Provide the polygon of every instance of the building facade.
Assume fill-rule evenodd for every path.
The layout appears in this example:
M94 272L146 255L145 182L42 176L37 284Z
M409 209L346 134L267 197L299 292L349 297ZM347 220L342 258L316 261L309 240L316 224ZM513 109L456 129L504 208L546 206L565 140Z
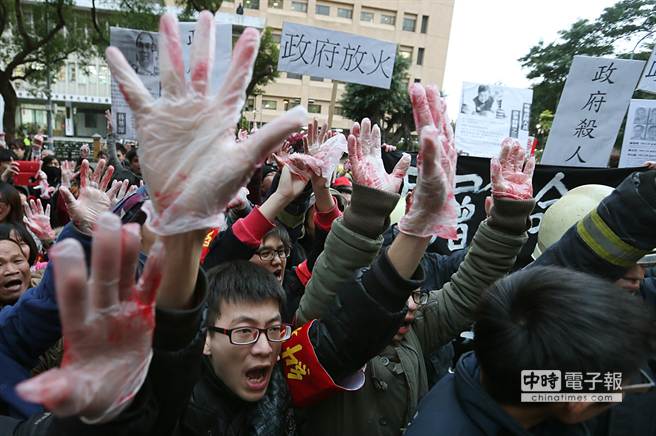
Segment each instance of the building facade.
M399 47L399 54L409 59L411 66L409 72L411 81L441 85L443 80L453 9L455 0L357 0L349 2L314 0L224 0L220 10L222 16L234 16L238 9L243 9L244 16L236 21L264 22L279 43L283 23L287 21L352 33L396 43ZM111 107L109 68L102 59L93 60L88 68L84 68L73 56L56 75L52 86L53 116L53 139L58 142L89 142L93 134L106 135L103 111ZM308 108L310 115L320 119L328 119L332 88L332 80L281 72L276 80L264 88L263 94L248 99L244 112L246 119L259 126L270 121L293 106L301 104ZM45 128L47 115L45 94L33 95L24 89L18 89L19 103L17 126L33 123ZM349 130L353 122L341 115L339 101L345 85L340 83L337 88L337 96L332 127Z

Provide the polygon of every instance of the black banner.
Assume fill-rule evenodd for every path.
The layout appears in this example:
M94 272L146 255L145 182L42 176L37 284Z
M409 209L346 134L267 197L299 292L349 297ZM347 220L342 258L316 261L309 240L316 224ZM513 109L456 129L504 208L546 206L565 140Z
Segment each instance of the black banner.
M518 265L528 264L537 241L537 234L544 213L548 207L573 188L588 184L598 184L615 187L638 168L607 169L601 168L584 168L537 165L533 179L533 190L536 201L536 206L531 216L532 227L529 231L529 241L524 247L518 260ZM458 230L459 239L451 241L438 240L433 243L431 249L444 255L466 247L470 242L477 229L480 222L486 218L484 207L485 198L491 194L490 185L490 160L486 158L459 156L458 161L455 193L459 207ZM416 181L415 154L412 166L409 172L409 188Z

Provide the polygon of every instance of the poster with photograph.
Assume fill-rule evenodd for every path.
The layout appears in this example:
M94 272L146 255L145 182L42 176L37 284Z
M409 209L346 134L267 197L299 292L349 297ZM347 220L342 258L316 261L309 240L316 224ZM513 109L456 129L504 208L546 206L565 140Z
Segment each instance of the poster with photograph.
M110 32L110 44L120 49L128 62L138 75L153 97L158 98L160 94L159 65L158 33L131 29L111 27ZM125 99L119 90L117 81L112 76L111 91L112 111L115 133L119 138L136 139L136 127L134 117Z
M515 138L522 144L527 144L533 90L475 83L464 82L459 113L456 125L455 142L458 152L463 155L483 157L492 157L498 155L502 140L507 137Z
M650 160L656 160L656 100L632 99L629 107L620 158L619 168L642 166L645 161Z
M159 68L158 33L131 29L111 27L110 43L121 50L128 62L138 75L153 97L158 98L161 94ZM231 62L232 38L232 24L215 23L215 55L209 94L215 94L219 88ZM116 81L112 78L111 92L114 129L117 136L126 139L136 139L136 127L134 118L123 96L120 92ZM181 45L186 77L190 76L190 66L191 48L196 22L181 22L180 27Z

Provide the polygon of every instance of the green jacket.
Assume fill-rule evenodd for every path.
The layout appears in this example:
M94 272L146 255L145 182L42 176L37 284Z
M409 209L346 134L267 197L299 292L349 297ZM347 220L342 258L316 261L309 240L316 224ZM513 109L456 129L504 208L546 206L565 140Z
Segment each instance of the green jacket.
M399 435L414 415L419 401L428 389L428 383L424 355L430 353L457 336L471 324L472 313L483 291L490 285L509 271L527 238L527 218L533 207L533 201L495 200L495 210L492 217L480 225L463 264L442 289L431 291L429 302L418 310L415 322L400 344L387 347L367 364L365 385L359 391L339 393L318 404L300 412L301 435ZM337 287L358 269L370 265L382 245L382 237L370 238L350 229L348 214L344 218L336 220L326 241L324 251L318 259L297 312L299 322L322 317L332 306ZM352 200L357 201L356 188ZM367 195L377 196L370 190Z

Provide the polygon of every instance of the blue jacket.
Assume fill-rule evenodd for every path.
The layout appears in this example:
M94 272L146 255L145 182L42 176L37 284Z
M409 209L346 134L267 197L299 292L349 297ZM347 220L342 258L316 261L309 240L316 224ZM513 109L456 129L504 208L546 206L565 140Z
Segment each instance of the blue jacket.
M19 418L25 418L44 410L41 406L23 401L17 395L14 389L15 385L31 376L30 372L38 361L38 357L44 353L61 338L61 328L57 303L55 296L55 286L52 266L50 262L39 285L26 291L15 304L3 307L0 311L0 412ZM68 224L61 233L58 239L74 238L82 244L88 264L90 257L91 238L79 232L72 224Z
M553 435L561 436L588 435L590 431L582 424L569 426L553 421L544 422L529 430L525 429L490 397L480 384L480 371L477 359L472 351L461 357L456 366L455 373L446 375L424 398L419 405L418 411L405 436L447 435L452 436L496 436L500 434L520 436Z

